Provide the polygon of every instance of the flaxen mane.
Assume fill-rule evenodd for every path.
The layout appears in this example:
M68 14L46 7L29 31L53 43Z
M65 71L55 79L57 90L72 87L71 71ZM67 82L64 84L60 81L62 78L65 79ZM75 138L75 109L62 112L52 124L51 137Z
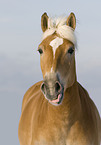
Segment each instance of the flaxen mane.
M59 35L61 37L70 41L76 46L77 44L77 42L75 34L74 29L69 26L66 24L67 18L67 17L52 18L49 17L48 22L48 29L43 33L42 40L43 40L49 36L55 33Z

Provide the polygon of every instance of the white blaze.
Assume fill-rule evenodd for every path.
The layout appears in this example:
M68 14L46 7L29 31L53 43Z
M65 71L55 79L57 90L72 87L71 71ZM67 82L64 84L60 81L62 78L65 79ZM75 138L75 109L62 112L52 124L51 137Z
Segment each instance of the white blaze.
M51 74L53 71L53 65L51 68Z
M55 58L55 54L56 50L59 46L63 44L63 38L56 37L55 39L51 41L49 45L52 47L53 51L54 58Z

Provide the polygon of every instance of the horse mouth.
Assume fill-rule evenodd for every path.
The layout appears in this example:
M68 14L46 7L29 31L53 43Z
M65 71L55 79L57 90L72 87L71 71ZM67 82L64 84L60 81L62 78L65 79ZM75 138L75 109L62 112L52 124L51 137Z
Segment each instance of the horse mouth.
M64 96L64 86L59 80L59 78L58 80L55 74L55 77L52 73L51 76L46 76L49 78L45 78L41 85L41 90L44 96L48 101L49 103L56 106L61 104Z
M56 106L61 104L63 99L63 94L61 93L59 94L58 94L56 99L51 100L47 100L50 102L48 103L52 103L51 104Z

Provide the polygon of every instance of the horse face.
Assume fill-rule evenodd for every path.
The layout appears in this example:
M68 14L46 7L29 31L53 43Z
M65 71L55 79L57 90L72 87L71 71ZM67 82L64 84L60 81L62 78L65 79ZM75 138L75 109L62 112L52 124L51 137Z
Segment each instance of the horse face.
M41 68L44 80L41 86L41 89L45 97L50 103L54 105L58 105L62 102L64 94L64 90L69 87L72 86L76 78L75 69L75 47L73 43L71 41L64 38L63 38L55 32L51 35L50 35L44 39L41 43L38 48L38 50L40 54L40 58ZM42 29L44 32L47 28L47 24L46 27L42 27ZM45 16L45 20L47 18L46 14ZM69 18L68 22L70 20ZM45 24L46 20L44 23ZM71 22L70 24L72 24Z
M61 38L56 35L52 35L54 36L50 36L44 40L42 42L39 46L38 50L40 54L40 58L41 68L44 80L42 85L41 88L44 95L50 102L51 103L56 105L61 103L61 102L63 98L63 93L65 88L72 86L75 80L75 49L73 44L69 41L65 39Z

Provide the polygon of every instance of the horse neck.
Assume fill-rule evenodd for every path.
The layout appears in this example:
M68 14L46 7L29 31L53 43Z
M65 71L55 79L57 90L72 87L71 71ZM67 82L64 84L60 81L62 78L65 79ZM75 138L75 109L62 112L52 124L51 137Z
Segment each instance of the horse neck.
M62 104L58 106L55 106L49 105L50 117L51 115L55 118L56 117L62 119L63 121L66 117L66 120L68 117L68 120L72 118L74 118L74 120L77 119L78 115L79 116L81 110L80 101L78 88L78 84L76 80L75 83L70 87L65 90L64 94L64 98Z

